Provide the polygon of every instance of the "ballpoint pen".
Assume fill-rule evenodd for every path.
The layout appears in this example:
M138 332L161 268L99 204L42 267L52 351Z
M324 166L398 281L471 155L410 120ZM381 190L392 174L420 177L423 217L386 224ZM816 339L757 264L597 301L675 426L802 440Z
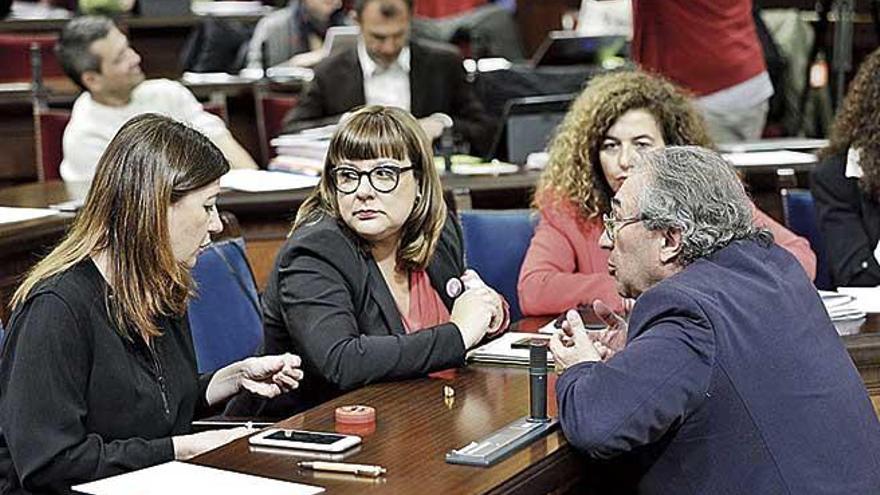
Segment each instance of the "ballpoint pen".
M380 466L348 463L316 461L301 461L296 463L298 467L320 471L347 473L364 476L379 477L387 472L386 468Z

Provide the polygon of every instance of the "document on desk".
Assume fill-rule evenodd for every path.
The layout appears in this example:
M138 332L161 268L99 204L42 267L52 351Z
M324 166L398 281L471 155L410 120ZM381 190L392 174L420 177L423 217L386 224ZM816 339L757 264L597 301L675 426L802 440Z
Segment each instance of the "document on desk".
M176 461L166 463L136 471L72 487L75 492L93 495L121 495L126 494L149 495L164 495L176 493L187 494L209 493L213 495L240 495L248 493L257 493L261 495L311 495L323 492L325 488L261 477Z
M533 338L546 338L546 335L534 333L520 332L507 332L500 337L472 350L467 353L467 360L471 362L493 364L506 364L520 366L529 366L530 349L528 347L520 348L514 348L513 344L524 339ZM553 361L552 354L548 351L548 362L552 367Z
M52 209L38 208L31 208L9 207L0 206L0 224L6 224L25 221L58 214L58 212Z
M728 153L724 153L723 157L727 160L735 167L745 168L754 167L807 165L817 163L817 157L811 153L783 150L777 151L741 152Z
M220 182L221 187L248 192L262 192L299 189L313 187L320 181L319 177L283 172L258 170L234 169L221 177Z
M866 313L880 313L880 287L840 287L836 290L840 293L854 297L853 305Z

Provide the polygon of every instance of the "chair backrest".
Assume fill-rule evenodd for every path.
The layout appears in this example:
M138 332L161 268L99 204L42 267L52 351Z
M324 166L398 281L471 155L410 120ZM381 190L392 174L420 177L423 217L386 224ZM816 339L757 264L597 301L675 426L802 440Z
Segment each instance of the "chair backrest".
M466 210L459 213L464 237L464 246L467 266L477 271L485 282L505 297L510 306L511 319L515 321L521 318L517 292L517 283L520 269L533 234L537 217L529 210Z
M35 133L37 150L38 176L41 181L60 180L60 164L63 158L63 135L71 115L70 111L64 110L58 110L38 109L35 115Z
M817 258L816 275L815 284L817 288L828 290L833 289L829 266L827 262L825 247L818 226L813 196L809 190L803 189L782 189L781 194L785 224L793 232L807 239Z
M283 117L299 103L299 97L289 94L267 92L258 88L255 92L257 116L257 128L261 151L261 156L264 165L268 164L269 160L274 157L274 151L271 147L270 140L281 133Z
M35 42L38 46L41 57L41 72L44 77L59 77L64 75L53 49L59 35L55 34L4 33L0 35L0 60L4 61L0 65L0 82L32 81L30 45Z
M227 104L224 97L224 99L217 101L213 100L208 102L203 103L203 109L207 112L215 115L221 118L228 126L229 124L228 111Z
M263 335L261 313L258 293L251 269L245 256L244 241L240 238L216 242L200 254L192 273L197 285L197 296L192 298L189 304L189 320L200 373L213 371L231 363L256 354L262 342Z

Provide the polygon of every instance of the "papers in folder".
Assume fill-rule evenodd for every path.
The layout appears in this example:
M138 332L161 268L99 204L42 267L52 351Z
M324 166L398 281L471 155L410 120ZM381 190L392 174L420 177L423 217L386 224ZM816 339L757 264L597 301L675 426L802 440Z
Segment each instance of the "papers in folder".
M493 364L502 364L528 366L530 350L527 348L512 348L513 343L523 339L531 337L540 338L541 336L535 333L515 332L508 332L500 337L488 343L469 351L467 355L467 360L471 362ZM548 350L548 364L553 365L553 360L552 355Z
M321 487L271 479L182 462L173 461L148 468L72 487L75 492L93 495L119 495L126 494L149 495L190 494L209 493L213 495L240 495L250 493L257 493L261 495L311 495L325 491Z

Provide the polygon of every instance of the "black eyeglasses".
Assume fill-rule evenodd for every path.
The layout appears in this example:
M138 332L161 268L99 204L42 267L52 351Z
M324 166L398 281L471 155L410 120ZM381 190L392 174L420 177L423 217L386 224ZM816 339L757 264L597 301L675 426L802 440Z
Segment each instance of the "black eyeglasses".
M331 172L332 180L337 191L344 194L350 194L355 192L359 188L363 175L367 177L372 188L378 192L385 193L390 193L398 186L401 173L415 169L411 166L407 167L402 167L391 165L380 165L368 171L361 171L353 167L345 166L337 166Z
M602 219L606 234L609 240L613 243L615 240L616 231L627 225L643 221L645 218L641 215L625 218L617 218L610 214L603 214Z

